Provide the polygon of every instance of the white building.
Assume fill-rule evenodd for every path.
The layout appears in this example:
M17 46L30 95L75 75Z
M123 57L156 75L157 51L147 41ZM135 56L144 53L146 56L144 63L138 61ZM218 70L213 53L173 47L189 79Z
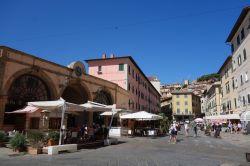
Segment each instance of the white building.
M232 84L228 86L234 86L235 90L237 94L237 98L233 99L235 100L235 106L241 111L238 113L246 112L244 111L250 110L250 84L249 80L250 66L250 34L249 36L250 30L250 6L243 9L233 28L230 33L226 41L227 43L231 44L232 56L232 72L234 73L234 77L232 79Z

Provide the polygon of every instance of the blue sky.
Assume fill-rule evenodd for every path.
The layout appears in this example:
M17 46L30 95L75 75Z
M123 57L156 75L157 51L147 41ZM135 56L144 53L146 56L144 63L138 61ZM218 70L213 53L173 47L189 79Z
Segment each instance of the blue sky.
M1 7L0 14L0 45L8 46L40 57L63 65L67 65L74 61L78 60L83 61L87 59L98 58L105 52L109 56L112 52L117 56L121 56L128 55L132 56L147 76L156 76L160 79L162 83L170 83L181 82L185 79L194 79L201 75L216 72L230 53L230 48L225 41L243 7L249 5L249 1L221 0L209 0L205 1L197 0L180 1L166 0L68 0L21 0L0 0Z

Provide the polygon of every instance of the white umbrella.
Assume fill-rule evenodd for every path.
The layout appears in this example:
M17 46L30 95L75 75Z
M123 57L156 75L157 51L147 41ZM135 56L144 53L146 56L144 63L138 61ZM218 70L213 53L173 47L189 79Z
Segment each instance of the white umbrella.
M194 121L197 123L204 123L204 120L201 118L196 118Z
M5 112L8 114L19 113L17 114L22 113L33 113L39 110L40 110L42 109L32 106L27 106L22 109L17 110L10 112Z
M62 112L61 121L60 132L59 145L61 145L62 141L62 132L64 117L65 111L68 110L83 111L84 109L84 107L79 105L67 102L64 99L60 98L59 100L53 101L42 101L32 102L28 102L28 105L31 106L37 107L43 109L50 110L54 110L60 108L61 108Z
M79 105L85 108L83 109L90 112L99 112L112 111L113 108L115 108L115 105L106 105L90 101L87 101L89 102Z
M250 111L246 111L242 113L240 119L241 121L245 121L246 122L250 121Z
M162 119L162 116L157 115L155 114L149 113L145 111L139 111L141 112L137 112L121 116L121 119L128 119L143 120L157 120Z

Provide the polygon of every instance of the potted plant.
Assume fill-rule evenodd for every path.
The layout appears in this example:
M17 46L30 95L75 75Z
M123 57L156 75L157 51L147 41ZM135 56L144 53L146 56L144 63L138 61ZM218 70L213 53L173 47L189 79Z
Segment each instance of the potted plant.
M4 142L6 139L5 133L2 131L0 131L0 147L4 147L5 146Z
M211 128L212 130L211 124L208 124L206 127L205 131L205 135L210 136L211 136Z
M164 118L160 119L160 135L165 135L167 133L169 126L168 116L167 118L164 113L162 113L158 114Z
M56 145L59 140L59 138L60 134L58 132L54 131L50 132L49 131L47 138L48 142L47 145L50 146Z
M25 150L27 145L27 143L26 139L24 135L19 133L16 133L14 137L10 139L10 143L12 148L13 148L13 151L21 152Z
M41 132L32 132L28 134L28 136L29 144L32 145L28 147L28 150L29 154L41 154L42 152L43 142L44 138L44 134Z

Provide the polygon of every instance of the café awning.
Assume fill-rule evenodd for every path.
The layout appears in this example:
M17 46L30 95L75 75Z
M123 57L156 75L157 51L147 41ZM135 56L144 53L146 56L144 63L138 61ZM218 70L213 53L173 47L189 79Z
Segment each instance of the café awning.
M222 115L212 116L208 116L204 118L207 120L233 120L231 119L239 120L240 118L239 114L227 114L226 115Z
M22 113L20 114L25 113L23 114L29 113L33 113L39 110L43 110L37 107L31 106L27 106L22 109L17 110L10 112L4 112L7 114L19 114Z
M242 113L241 116L240 120L243 121L247 122L250 121L250 111L246 111Z
M146 120L144 121L149 120L147 121L153 120L157 120L162 119L162 116L157 115L155 114L149 113L145 111L139 111L141 112L137 112L121 116L120 118L123 119L132 119L141 121Z

